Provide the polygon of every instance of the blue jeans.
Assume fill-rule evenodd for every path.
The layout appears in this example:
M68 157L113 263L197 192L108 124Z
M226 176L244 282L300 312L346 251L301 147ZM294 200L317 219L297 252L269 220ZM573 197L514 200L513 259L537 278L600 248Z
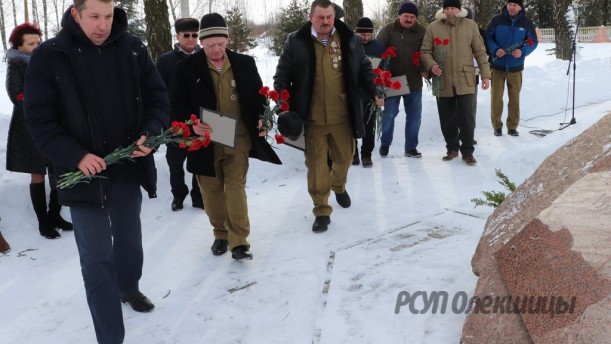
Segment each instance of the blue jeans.
M79 254L82 274L86 291L87 300L94 325L98 344L118 344L123 342L125 334L120 297L136 295L139 291L138 283L142 273L143 255L140 217L142 197L139 184L135 181L130 183L110 184L106 208L86 205L70 207L76 242Z
M382 146L390 146L393 139L394 125L394 121L399 112L399 104L402 97L406 114L405 131L405 152L417 148L418 144L418 135L421 124L422 106L422 88L417 89L410 89L411 93L402 96L390 97L385 100L384 108L382 117L381 142Z

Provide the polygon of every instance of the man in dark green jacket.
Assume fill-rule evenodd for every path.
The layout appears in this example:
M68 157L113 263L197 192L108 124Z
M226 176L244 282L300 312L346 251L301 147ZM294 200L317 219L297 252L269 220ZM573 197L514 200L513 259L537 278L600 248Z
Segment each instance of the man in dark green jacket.
M307 168L308 190L314 204L313 214L316 218L312 227L313 232L323 232L328 229L332 208L328 203L330 191L334 192L339 205L347 209L352 203L346 189L347 173L352 161L354 150L354 138L362 137L364 130L362 101L359 88L366 89L372 99L375 95L371 63L365 54L359 38L341 21L335 21L335 12L332 1L326 0L314 0L309 15L310 21L299 30L290 34L285 43L283 52L279 60L274 78L274 87L277 91L288 90L290 94L290 108L299 114L304 124L305 132L305 163ZM330 170L327 162L330 154L333 162ZM382 105L384 100L379 99L377 104Z

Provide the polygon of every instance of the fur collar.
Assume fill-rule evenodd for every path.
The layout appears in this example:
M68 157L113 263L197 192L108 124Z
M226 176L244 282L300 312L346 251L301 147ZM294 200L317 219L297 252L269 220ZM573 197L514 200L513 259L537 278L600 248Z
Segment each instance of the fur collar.
M446 19L447 17L444 12L443 9L443 8L438 10L435 16L435 19L439 20ZM464 18L466 17L468 13L465 8L461 8L460 12L457 13L456 17L460 18Z

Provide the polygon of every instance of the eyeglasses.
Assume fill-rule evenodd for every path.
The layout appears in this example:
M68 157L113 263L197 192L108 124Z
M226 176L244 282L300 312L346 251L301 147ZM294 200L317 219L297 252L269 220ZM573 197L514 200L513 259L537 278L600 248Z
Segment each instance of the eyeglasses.
M190 33L185 33L181 35L183 36L183 37L187 39L189 38L193 38L194 39L198 38L198 34L197 33L193 33L189 34Z

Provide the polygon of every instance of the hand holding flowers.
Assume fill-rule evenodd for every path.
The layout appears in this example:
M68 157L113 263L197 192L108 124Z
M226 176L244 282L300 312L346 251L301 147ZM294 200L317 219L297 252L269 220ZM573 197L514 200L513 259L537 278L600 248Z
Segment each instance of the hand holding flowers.
M285 142L284 136L277 132L277 128L276 114L280 111L284 112L289 110L289 105L288 100L290 97L288 90L282 90L280 93L275 90L270 90L269 86L264 86L259 91L260 94L266 97L266 103L264 106L264 111L260 116L259 124L260 132L260 136L268 137L268 133L273 130L276 130L274 137L274 139L277 144L281 144ZM269 102L273 102L276 104L272 107Z
M184 122L173 121L168 129L159 135L148 137L143 135L136 141L126 147L121 147L116 149L102 159L94 154L90 153L86 154L78 165L78 170L61 175L57 185L60 189L71 188L77 184L83 182L87 183L93 178L107 178L96 174L103 171L109 165L125 160L131 160L148 155L153 149L163 144L174 143L178 143L179 148L186 148L190 151L195 151L210 144L210 136L209 132L201 136L191 136L191 132L189 125L197 126L200 123L196 115L192 114L190 119Z
M514 58L518 58L522 56L521 48L526 45L530 46L534 46L534 41L529 37L526 38L526 39L520 42L515 43L506 48L502 49L498 49L496 52L496 55L493 60L494 61L505 56L507 54L511 54Z
M434 58L438 65L434 65L431 69L433 75L432 84L432 91L434 96L439 96L439 91L442 87L442 77L441 75L443 71L440 66L443 66L445 58L445 48L449 43L449 39L442 40L438 37L435 37L433 40L435 46L434 53Z

